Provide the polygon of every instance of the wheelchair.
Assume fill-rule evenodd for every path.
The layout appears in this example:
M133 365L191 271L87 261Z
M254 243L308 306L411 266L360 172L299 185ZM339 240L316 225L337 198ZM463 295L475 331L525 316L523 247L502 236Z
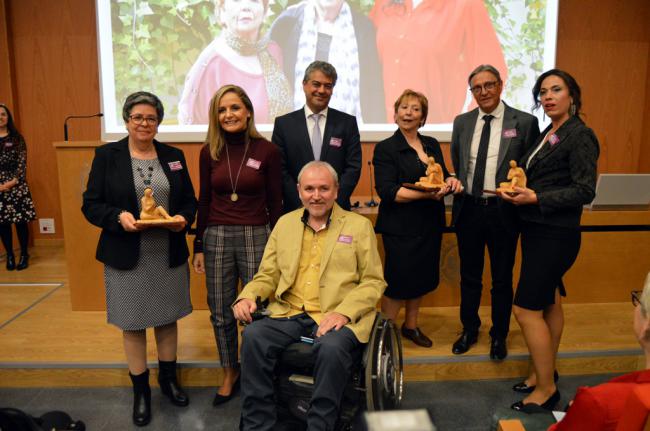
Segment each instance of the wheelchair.
M361 359L352 372L351 378L346 386L340 408L336 431L353 430L360 414L364 409L370 411L379 411L399 408L403 394L403 361L400 335L393 322L378 312L373 327L369 341L359 355ZM290 344L278 361L275 376L275 394L279 425L286 429L297 430L306 429L306 420L314 385L313 370L315 358L312 352L312 345L302 342Z

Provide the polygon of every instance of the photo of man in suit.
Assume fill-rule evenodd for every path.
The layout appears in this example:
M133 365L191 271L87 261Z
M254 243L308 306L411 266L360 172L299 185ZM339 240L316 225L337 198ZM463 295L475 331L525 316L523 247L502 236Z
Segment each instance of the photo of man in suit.
M280 147L282 155L283 191L284 195L284 211L288 212L300 207L301 203L296 188L298 173L310 161L319 160L328 162L337 172L339 179L339 186L337 202L343 209L350 210L350 197L357 184L360 176L362 156L357 122L354 116L328 107L337 79L336 69L329 63L321 61L314 61L305 70L303 85L306 101L304 108L276 118L271 141Z
M486 245L489 253L492 280L491 297L491 316L492 322L490 352L491 359L502 360L507 356L506 339L508 335L513 296L512 274L518 237L518 231L515 207L491 194L486 194L484 190L494 191L502 181L506 181L510 160L519 161L521 157L535 142L540 132L537 118L532 115L512 108L501 100L503 84L499 71L491 65L480 65L469 74L468 83L479 108L456 117L453 124L451 154L455 172L465 189L465 194L454 195L452 222L456 231L460 261L461 296L460 317L463 328L460 336L452 346L453 354L464 354L477 340L481 321L478 314L481 299L483 271Z
M307 425L310 430L334 429L344 390L354 364L361 353L362 343L368 342L376 314L376 305L386 287L372 223L363 216L341 209L335 202L339 188L336 172L328 163L312 160L299 173L298 193L304 206L280 218L270 236L258 272L242 291L233 307L234 315L238 320L250 323L257 308L255 299L270 300L267 310L272 314L248 325L242 333L241 368L242 430L274 430L277 418L274 399L273 372L278 359L286 347L306 336L314 339L315 370L315 385L307 417Z

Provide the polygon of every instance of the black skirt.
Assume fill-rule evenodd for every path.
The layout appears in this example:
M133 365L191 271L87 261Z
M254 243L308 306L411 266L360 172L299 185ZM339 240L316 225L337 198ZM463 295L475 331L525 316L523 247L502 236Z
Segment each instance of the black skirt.
M520 307L531 310L542 310L555 303L555 291L559 288L561 296L567 296L562 281L563 275L570 269L577 257L580 248L581 236L579 228L570 228L527 222L523 222L521 228L521 238L522 260L520 278L514 300L514 304Z
M440 251L442 235L442 231L434 231L427 235L413 236L399 236L386 234L382 235L385 254L384 276L388 286L383 294L391 299L402 300L416 299L435 289L439 282L439 269Z

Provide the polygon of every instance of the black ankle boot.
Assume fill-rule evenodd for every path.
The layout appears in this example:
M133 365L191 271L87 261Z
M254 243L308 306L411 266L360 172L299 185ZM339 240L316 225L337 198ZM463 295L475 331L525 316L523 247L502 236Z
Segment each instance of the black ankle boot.
M182 388L180 386L177 380L176 367L176 361L163 361L159 360L159 367L158 382L163 394L168 397L173 404L179 406L187 406L189 403L189 398Z
M28 266L29 255L25 254L21 254L21 256L18 264L15 268L19 271L26 269Z
M151 392L149 384L149 369L144 372L135 376L130 373L129 374L133 384L134 395L133 412L132 416L133 422L136 426L145 426L151 421Z
M6 269L9 270L14 270L16 267L15 258L13 253L9 254L10 253L7 253L6 258Z

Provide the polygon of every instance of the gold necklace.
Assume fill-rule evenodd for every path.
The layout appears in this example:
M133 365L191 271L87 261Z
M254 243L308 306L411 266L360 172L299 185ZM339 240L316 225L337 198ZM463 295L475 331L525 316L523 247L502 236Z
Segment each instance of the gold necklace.
M229 177L231 185L232 191L230 198L232 202L237 202L239 198L236 192L236 188L238 181L244 162L245 161L249 143L247 138L246 140L245 150L239 168L234 184L232 178L230 161L228 148L228 144L226 142L225 145L227 160Z

